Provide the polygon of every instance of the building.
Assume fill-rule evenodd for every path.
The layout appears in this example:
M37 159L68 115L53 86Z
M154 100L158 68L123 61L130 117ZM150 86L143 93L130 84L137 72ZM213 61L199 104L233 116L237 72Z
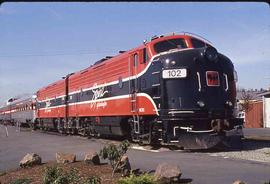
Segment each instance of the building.
M248 110L245 111L245 122L244 126L247 128L270 128L270 91L267 91L256 95L255 100L250 100L248 104Z
M262 128L264 127L263 116L263 101L261 100L255 100L250 102L249 103L249 108L246 112L245 110L245 122L244 127L247 128Z

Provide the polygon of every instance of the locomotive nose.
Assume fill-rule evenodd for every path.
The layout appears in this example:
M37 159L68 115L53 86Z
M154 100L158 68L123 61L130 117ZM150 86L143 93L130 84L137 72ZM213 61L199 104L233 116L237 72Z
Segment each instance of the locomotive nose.
M206 48L192 49L169 53L162 55L160 59L163 67L161 76L163 84L164 100L163 108L168 114L173 111L184 112L188 112L191 114L198 112L206 112L207 116L210 114L222 115L226 114L224 111L224 106L228 109L233 107L233 100L230 93L231 89L230 86L230 82L232 79L233 69L230 62L226 60L226 58L219 54L215 48L211 47Z

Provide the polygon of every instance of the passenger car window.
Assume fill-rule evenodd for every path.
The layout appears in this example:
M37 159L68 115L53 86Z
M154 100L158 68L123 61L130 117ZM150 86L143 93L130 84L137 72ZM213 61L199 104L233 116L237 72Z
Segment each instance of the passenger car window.
M184 40L185 39L179 38L178 39L174 39L166 40L159 42L154 45L154 49L156 53L159 53L167 51L172 49L183 48L187 48L187 46Z

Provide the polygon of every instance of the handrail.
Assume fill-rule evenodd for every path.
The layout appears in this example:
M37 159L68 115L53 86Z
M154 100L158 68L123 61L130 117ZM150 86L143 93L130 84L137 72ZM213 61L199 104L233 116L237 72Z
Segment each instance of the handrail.
M184 34L189 34L189 35L197 37L201 39L206 42L207 42L211 45L213 45L212 42L211 42L205 38L199 35L194 33L186 32L183 31Z
M196 131L191 129L193 128L189 127L180 127L178 128L188 131L186 132L197 133L207 133L214 132L214 130L213 129L209 130L204 130Z
M225 77L226 85L225 91L228 91L229 87L228 83L228 79L227 74L223 73L224 77Z
M198 84L199 85L198 90L200 93L201 89L201 85L200 76L199 72L197 72Z
M153 37L154 39L157 38L165 36L168 36L180 34L189 35L197 38L212 46L213 46L213 43L205 38L197 34L189 32L183 31L179 31L181 32L172 32L164 34L162 34L158 36L156 35L150 38L151 41Z

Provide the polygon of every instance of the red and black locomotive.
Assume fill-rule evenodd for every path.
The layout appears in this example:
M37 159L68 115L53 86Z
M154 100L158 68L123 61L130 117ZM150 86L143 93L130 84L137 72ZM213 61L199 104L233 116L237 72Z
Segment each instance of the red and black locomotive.
M163 36L155 36L151 40L136 48L128 51L120 51L118 55L113 57L108 56L98 61L91 66L81 71L69 74L64 78L37 91L35 127L39 128L52 129L67 133L77 133L90 135L115 136L127 137L136 142L151 144L176 144L188 148L210 148L233 137L240 138L242 134L242 122L233 116L236 94L236 77L234 67L230 59L220 53L206 40L190 34L185 33Z

